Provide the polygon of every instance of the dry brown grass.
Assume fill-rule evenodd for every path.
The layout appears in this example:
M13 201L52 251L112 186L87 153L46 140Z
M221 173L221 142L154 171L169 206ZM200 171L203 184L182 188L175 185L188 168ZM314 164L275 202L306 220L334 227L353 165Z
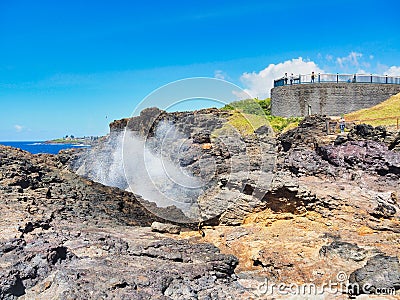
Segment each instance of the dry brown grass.
M381 125L391 127L396 127L399 119L400 122L400 93L391 97L387 100L377 105L370 108L364 109L354 112L350 113L345 116L346 121L358 121L375 126Z

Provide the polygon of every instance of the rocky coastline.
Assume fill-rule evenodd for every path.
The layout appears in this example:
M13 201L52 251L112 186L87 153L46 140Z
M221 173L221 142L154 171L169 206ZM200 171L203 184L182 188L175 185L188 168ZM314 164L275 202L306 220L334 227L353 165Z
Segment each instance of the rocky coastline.
M326 282L342 283L336 292L319 294L320 299L347 299L351 296L381 299L396 299L400 292L400 133L362 124L354 126L347 135L326 135L326 117L316 116L305 118L298 127L276 136L267 128L257 128L254 135L227 139L222 131L230 116L228 112L211 109L197 112L167 113L151 108L138 117L113 122L110 126L110 137L128 128L142 135L154 137L155 125L166 120L185 133L173 143L186 141L185 156L176 156L180 166L198 176L214 172L206 187L219 197L216 205L212 196L203 198L200 207L203 216L208 216L200 226L175 206L159 207L143 196L126 191L122 181L120 188L102 184L93 179L95 172L90 167L94 159L81 151L64 151L57 155L34 155L10 147L0 146L0 299L271 299L286 299L290 296L312 296L298 293L287 294L291 285L313 284L321 288ZM97 156L107 155L107 138L97 145ZM271 295L271 287L280 285L287 286L286 294L276 289ZM159 223L173 223L181 227L166 228ZM369 289L349 289L348 284ZM156 141L150 139L155 150L159 148Z

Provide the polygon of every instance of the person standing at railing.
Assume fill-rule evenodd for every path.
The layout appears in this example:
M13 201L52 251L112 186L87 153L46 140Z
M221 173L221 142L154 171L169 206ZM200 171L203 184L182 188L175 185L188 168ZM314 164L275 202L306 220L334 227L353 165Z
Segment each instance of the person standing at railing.
M339 122L339 125L341 133L344 133L345 127L345 120L343 114Z
M294 76L292 72L289 79L290 79L290 85L294 84L293 83Z
M315 81L315 75L314 71L312 71L311 78L311 83L314 83Z
M286 72L284 76L284 82L286 86L288 81L288 76Z

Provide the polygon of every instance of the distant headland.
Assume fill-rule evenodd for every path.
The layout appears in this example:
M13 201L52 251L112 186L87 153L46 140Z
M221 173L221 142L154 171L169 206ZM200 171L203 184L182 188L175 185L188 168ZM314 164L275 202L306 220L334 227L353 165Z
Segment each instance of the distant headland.
M64 137L45 141L46 144L64 144L83 145L91 145L98 141L101 138L98 136L92 136L76 137L73 135L67 135Z

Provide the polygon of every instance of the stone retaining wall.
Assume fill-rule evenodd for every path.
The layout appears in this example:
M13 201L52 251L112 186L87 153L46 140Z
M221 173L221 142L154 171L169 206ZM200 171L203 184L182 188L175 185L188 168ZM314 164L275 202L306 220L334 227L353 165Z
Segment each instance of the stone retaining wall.
M273 115L287 117L308 115L309 106L312 114L333 115L339 115L344 114L361 109L373 106L400 92L400 85L391 84L347 83L315 83L313 84L299 84L276 87L271 90L271 107Z

